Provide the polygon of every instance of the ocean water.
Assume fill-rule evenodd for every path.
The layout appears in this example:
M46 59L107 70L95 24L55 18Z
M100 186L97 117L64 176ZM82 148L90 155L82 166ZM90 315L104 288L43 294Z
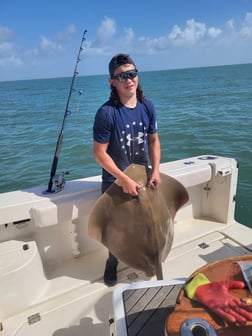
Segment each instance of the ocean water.
M147 72L139 73L140 81L146 96L154 102L157 111L159 130L162 149L162 162L207 154L234 157L240 166L236 207L236 219L243 224L252 227L252 123L252 64ZM62 124L72 78L50 79L0 82L1 117L0 122L0 193L41 185L47 186L49 178L57 140ZM106 75L92 76L79 76L75 82L64 127L64 137L59 159L57 172L70 171L65 180L100 174L101 170L93 158L92 145L92 124L97 109L109 96L110 90Z

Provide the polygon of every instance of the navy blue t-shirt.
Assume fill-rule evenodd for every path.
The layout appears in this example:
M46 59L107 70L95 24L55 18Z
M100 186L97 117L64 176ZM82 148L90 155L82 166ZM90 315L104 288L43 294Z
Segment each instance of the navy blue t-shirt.
M124 106L115 107L110 101L108 101L100 107L96 114L93 129L93 137L96 142L105 144L108 143L108 147L107 152L119 168L123 171L126 167L132 163L147 165L148 163L148 134L152 134L157 132L157 128L156 113L153 105L151 101L146 99L142 102L138 101L136 108L128 108ZM103 181L106 182L112 182L116 179L103 169L102 173Z

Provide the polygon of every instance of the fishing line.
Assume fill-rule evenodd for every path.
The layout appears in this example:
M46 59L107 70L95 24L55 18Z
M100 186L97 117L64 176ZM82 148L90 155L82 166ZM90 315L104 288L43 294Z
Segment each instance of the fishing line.
M69 109L69 105L71 98L73 92L75 91L74 86L75 81L78 74L77 70L78 64L81 60L80 55L83 50L83 44L86 39L84 38L87 32L86 29L83 33L83 34L80 46L77 57L73 74L66 106L61 128L58 138L54 156L51 169L50 178L48 183L48 187L47 192L51 192L52 193L57 192L63 189L65 184L65 182L64 175L70 173L68 172L64 172L60 175L56 175L56 173L58 162L63 140L64 130L65 123L67 116L71 114L71 112Z

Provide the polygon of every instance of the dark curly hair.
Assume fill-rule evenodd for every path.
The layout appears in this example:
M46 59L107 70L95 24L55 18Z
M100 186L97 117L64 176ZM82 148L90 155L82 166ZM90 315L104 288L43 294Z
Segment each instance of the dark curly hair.
M116 106L120 106L122 103L121 104L120 99L117 91L115 87L111 85L110 86L111 90L110 94L110 98L109 99L112 104ZM141 86L139 83L136 92L137 96L137 100L138 98L141 102L143 101L145 97Z

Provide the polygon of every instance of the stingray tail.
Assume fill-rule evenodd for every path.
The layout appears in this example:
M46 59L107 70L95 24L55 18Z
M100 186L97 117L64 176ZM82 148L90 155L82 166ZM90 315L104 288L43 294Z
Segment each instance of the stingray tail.
M163 275L162 264L160 260L157 260L156 264L155 265L155 271L157 280L163 280Z

